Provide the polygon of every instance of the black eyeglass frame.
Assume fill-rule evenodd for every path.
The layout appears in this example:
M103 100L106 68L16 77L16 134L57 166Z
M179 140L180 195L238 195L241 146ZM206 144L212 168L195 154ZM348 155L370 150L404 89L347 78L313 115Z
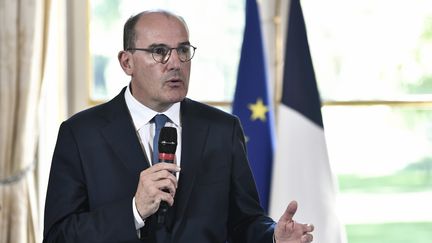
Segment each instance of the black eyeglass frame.
M152 54L153 59L158 63L166 64L170 58L172 51L172 50L176 50L178 55L179 60L182 62L188 62L194 57L195 51L198 48L194 46L189 44L183 44L177 47L171 47L164 45L155 46L151 48L127 48L126 51L144 51ZM189 59L185 60L181 60L178 50L185 47L188 47L193 49L192 53ZM161 55L156 53L155 48L159 48L163 47L168 51L162 58L159 62L155 56L156 55Z

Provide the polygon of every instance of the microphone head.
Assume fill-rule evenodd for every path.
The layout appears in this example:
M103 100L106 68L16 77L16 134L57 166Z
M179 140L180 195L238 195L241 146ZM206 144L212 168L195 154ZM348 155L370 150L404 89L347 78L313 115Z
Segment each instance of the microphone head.
M159 153L175 154L176 149L177 145L177 133L176 128L172 127L163 127L160 133L158 147Z

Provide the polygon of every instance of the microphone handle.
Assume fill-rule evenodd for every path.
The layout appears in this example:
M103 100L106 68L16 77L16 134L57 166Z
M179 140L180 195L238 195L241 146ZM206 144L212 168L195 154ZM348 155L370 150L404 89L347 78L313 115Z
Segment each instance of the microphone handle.
M165 224L165 220L167 212L169 208L169 204L166 202L162 200L159 206L159 210L157 212L157 222L160 226L161 225ZM175 155L174 154L170 154L160 153L159 156L159 163L165 162L166 163L174 163L174 159L173 159ZM168 189L163 189L163 191L168 193L169 192ZM175 172L171 173L175 176Z
M170 159L159 158L159 163L165 162L166 163L173 163L174 161Z

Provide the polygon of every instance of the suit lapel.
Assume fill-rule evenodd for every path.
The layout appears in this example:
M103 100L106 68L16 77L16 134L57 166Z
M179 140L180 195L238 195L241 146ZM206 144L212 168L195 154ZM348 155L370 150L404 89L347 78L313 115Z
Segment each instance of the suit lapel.
M191 107L193 105L190 100L186 99L181 104L182 135L181 171L180 173L179 184L176 194L175 202L176 212L175 216L177 221L176 228L180 226L184 214L187 207L189 198L192 191L197 172L202 159L205 144L207 139L208 131L208 124L199 119L199 114L196 114Z
M129 169L136 179L138 179L139 173L144 169L149 168L149 163L142 149L137 135L124 98L124 93L125 89L123 89L121 93L107 104L106 105L109 123L102 130L103 135L108 143L119 159Z

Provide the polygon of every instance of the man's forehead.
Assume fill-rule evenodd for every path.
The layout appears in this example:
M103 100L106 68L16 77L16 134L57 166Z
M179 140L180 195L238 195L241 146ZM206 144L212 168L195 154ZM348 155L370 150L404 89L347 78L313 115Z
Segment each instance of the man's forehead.
M159 41L160 43L168 41L172 41L177 43L182 42L188 41L188 33L187 29L181 20L174 16L161 14L162 13L153 13L146 16L142 16L135 27L136 27L137 39L138 42L143 41L150 41L154 43Z
M177 23L184 26L186 29L186 24L181 17L178 16L167 12L144 12L140 17L138 21L139 24L140 22L145 24L150 23L161 23L165 22L170 23L170 22Z

